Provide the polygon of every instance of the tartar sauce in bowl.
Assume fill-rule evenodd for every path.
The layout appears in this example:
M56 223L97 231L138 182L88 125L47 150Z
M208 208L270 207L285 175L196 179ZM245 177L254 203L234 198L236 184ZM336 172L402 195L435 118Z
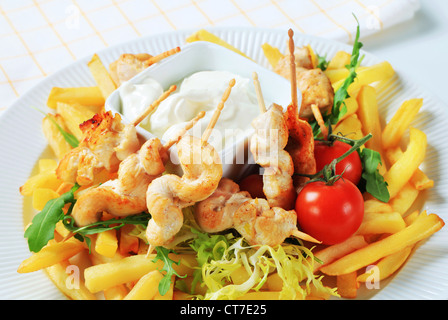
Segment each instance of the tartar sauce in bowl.
M167 141L176 136L183 127L201 111L205 111L206 115L188 132L195 136L200 137L206 128L221 99L224 92L227 88L231 79L235 79L235 84L208 141L219 152L248 136L252 129L251 122L260 113L253 84L250 79L239 76L227 71L200 71L188 76L178 85L178 89L162 102L158 107L141 125L145 129L164 141ZM134 118L140 113L163 93L162 87L157 81L147 78L139 84L124 84L120 89L120 94L122 101L122 111L127 118Z

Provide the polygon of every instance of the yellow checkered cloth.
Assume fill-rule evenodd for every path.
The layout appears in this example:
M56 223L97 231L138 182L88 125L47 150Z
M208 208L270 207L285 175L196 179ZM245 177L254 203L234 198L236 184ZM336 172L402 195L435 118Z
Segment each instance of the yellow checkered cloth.
M379 32L402 21L412 18L419 7L419 0L247 0L42 0L1 0L0 5L0 97L1 95L0 113L25 92L42 79L74 61L109 46L145 35L188 28L199 29L214 26L246 26L283 29L293 28L295 31L350 43L353 40L356 22L352 14L356 15L359 21L363 37Z

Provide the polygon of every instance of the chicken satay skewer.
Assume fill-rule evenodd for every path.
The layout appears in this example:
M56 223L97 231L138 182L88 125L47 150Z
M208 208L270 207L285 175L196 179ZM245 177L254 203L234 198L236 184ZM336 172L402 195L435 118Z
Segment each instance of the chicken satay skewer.
M168 174L154 180L149 186L147 192L147 205L148 211L152 213L152 218L149 222L146 231L146 237L149 244L146 256L148 257L157 246L162 246L169 242L178 232L182 226L183 222L183 217L182 208L192 205L209 197L216 189L222 176L222 166L219 160L219 156L214 148L207 144L212 130L216 124L218 119L235 83L235 79L232 78L205 131L200 139L190 136L186 136L185 139L181 139L181 145L178 151L180 160L184 173L182 177L172 174ZM189 157L194 150L198 150L200 146L200 163L185 163L192 160Z
M292 101L288 106L285 115L290 137L286 150L289 152L294 160L294 170L296 174L315 174L316 166L314 155L314 136L313 131L308 121L304 120L300 118L301 106L299 111L297 92L296 67L294 52L294 47L293 32L291 28L288 32L289 38L290 64L291 92ZM294 184L297 190L301 189L308 178L297 175L294 179L295 180Z
M160 97L144 110L135 120L130 123L135 126L136 126L142 121L158 107L162 101L164 101L171 93L177 89L177 85L172 85L168 90L163 93Z
M251 140L250 149L256 162L265 169L263 176L263 191L271 206L280 207L286 209L292 209L296 197L296 193L294 189L292 176L294 172L294 166L290 154L284 150L287 144L289 135L287 126L283 116L283 109L280 105L273 104L268 111L266 110L260 84L256 72L254 72L253 76L255 88L261 113L258 117L253 120L252 127L256 130Z
M59 178L64 181L73 183L77 182L81 185L87 185L93 182L96 172L104 168L111 172L118 170L119 163L129 155L137 151L140 147L138 136L135 127L145 118L158 107L160 103L168 97L177 87L172 85L171 88L164 93L130 124L124 125L121 121L120 115L113 116L111 111L99 114L81 124L80 127L83 132L84 137L79 146L68 153L61 160L56 171Z
M235 84L235 79L231 79L228 87L224 93L221 100L216 109L206 129L203 134L201 139L203 144L205 144L208 140L214 127L216 124L224 107L225 102L227 101L230 95L232 89Z

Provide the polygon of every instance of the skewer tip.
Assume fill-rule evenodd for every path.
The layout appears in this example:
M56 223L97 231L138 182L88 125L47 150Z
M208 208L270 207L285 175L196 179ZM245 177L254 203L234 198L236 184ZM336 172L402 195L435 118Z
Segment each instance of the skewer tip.
M254 71L252 75L253 79L253 80L257 81L258 80L258 76L257 72Z
M288 35L291 39L294 35L294 31L290 28L288 31Z
M149 245L148 250L146 254L146 258L149 258L152 253L153 252L155 248L151 245Z

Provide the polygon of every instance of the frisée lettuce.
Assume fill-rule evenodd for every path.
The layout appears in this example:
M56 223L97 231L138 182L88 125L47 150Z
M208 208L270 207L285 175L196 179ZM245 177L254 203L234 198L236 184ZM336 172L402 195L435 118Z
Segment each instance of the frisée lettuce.
M313 273L313 264L316 263L311 250L305 247L293 244L285 244L275 247L271 247L267 245L255 246L246 245L243 238L220 238L220 241L213 241L208 237L199 237L194 240L203 239L209 244L213 243L217 248L209 248L210 255L210 259L202 260L200 264L200 271L202 276L201 283L208 288L204 296L196 296L200 299L211 300L234 300L249 292L262 290L270 274L276 273L282 282L282 288L278 298L288 300L304 298L314 289L329 295L338 296L336 289L328 288L322 284L322 276L318 276ZM243 267L247 271L248 277L244 282L236 284L232 282L232 273ZM200 244L196 242L195 248L201 248Z

